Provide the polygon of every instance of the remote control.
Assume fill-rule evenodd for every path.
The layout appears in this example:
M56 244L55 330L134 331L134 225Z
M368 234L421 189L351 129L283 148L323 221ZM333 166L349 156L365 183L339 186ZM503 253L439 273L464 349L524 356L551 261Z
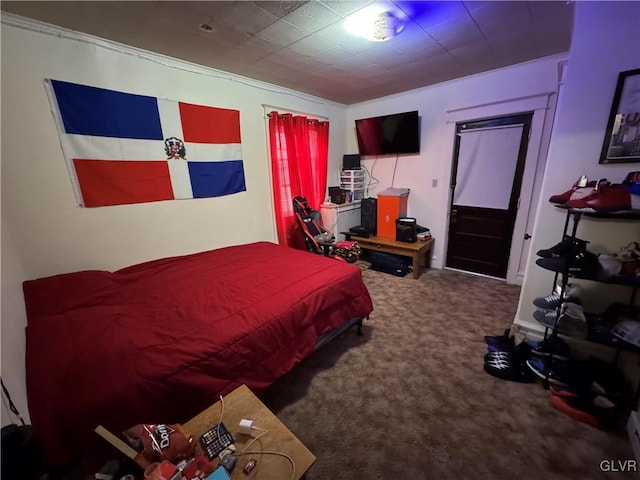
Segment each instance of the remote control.
M208 457L212 460L228 446L234 443L234 440L232 436L226 428L223 423L219 423L220 428L218 433L218 425L216 425L204 433L200 438L201 445Z

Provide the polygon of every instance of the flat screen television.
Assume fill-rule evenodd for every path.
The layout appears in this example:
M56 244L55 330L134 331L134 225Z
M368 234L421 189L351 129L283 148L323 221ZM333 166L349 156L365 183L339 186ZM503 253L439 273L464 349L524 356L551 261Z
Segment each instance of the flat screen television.
M420 152L420 132L418 111L407 112L355 120L358 145L360 155L412 154Z

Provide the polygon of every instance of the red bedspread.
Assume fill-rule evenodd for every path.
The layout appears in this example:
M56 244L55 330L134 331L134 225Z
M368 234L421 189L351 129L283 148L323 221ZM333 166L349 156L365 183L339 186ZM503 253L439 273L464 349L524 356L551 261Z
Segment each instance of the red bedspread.
M137 423L183 422L244 382L255 391L266 387L313 351L317 337L351 318L368 316L373 307L358 266L265 242L261 242L148 262L114 272L84 271L23 282L28 317L26 362L29 409L34 430L44 446L49 465L61 465L102 441L92 430L100 424L117 433Z

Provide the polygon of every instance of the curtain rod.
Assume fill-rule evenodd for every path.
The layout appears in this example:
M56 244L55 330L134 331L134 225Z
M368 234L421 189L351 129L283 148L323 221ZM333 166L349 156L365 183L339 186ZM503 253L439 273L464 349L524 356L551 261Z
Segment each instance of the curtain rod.
M265 110L265 116L268 112L266 110L268 109L283 110L289 113L293 113L300 114L317 118L322 119L329 120L329 117L312 113L296 110L291 109L289 108L266 104L263 103L262 106Z

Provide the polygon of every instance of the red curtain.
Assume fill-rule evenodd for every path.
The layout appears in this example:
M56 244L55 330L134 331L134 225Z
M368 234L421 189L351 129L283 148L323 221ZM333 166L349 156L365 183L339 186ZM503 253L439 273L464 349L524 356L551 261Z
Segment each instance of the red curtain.
M305 196L310 207L317 210L324 201L327 183L328 143L329 123L301 116L271 112L269 116L269 134L272 176L274 195L276 226L280 244L300 249L305 249L304 237L296 221L292 203L292 199L297 196Z

